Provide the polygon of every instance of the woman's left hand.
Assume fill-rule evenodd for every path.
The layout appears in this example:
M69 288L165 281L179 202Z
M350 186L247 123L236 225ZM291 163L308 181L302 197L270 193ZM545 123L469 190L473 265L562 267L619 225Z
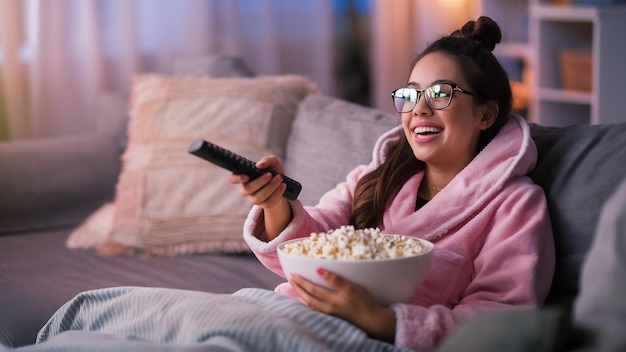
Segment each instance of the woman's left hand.
M362 287L334 273L320 268L318 273L335 291L323 287L309 281L298 275L292 275L289 281L304 303L308 305L311 309L341 318L357 326L366 332L370 337L394 343L396 320L394 311L378 303L372 295Z

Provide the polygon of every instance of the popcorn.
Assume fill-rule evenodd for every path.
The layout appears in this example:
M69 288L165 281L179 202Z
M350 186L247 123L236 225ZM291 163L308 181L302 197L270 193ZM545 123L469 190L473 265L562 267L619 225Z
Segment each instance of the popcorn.
M370 228L355 230L353 226L342 226L341 228L323 233L313 233L307 238L300 241L286 243L283 247L283 251L289 254L330 259L355 260L373 259L378 260L404 257L419 254L426 250L425 246L417 239L402 235L381 235L379 228Z

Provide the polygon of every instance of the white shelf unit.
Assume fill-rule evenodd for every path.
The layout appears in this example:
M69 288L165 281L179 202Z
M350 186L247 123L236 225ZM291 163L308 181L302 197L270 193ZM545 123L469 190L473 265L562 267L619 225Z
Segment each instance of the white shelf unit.
M565 126L575 124L587 124L612 123L626 121L626 115L623 103L626 99L623 87L626 81L626 5L597 5L593 6L573 5L554 5L536 0L530 6L530 38L532 59L535 64L530 113L530 120L546 126ZM591 71L591 92L566 91L562 86L558 56L561 49L585 49L591 51L592 64Z

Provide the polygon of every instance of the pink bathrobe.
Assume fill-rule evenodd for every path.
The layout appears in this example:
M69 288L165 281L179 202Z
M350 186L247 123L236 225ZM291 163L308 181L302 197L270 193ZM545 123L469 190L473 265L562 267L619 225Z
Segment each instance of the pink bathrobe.
M553 236L544 191L526 176L536 165L537 152L526 122L513 114L495 138L435 197L419 210L415 212L416 196L424 172L417 173L402 187L385 212L383 221L379 226L383 233L404 234L426 239L435 244L433 260L428 276L409 304L392 304L397 319L395 341L396 346L422 351L432 350L458 326L488 311L537 306L543 302L550 288L555 265ZM278 244L290 239L307 236L312 232L322 232L348 224L356 185L359 178L377 167L385 157L386 148L402 134L399 126L380 137L374 150L372 164L357 167L348 174L346 181L324 195L316 207L303 207L299 201L291 202L294 218L284 231L272 241L264 242L262 211L258 206L252 209L244 226L244 238L261 262L269 269L284 277L276 252ZM275 290L298 297L287 282L278 286Z

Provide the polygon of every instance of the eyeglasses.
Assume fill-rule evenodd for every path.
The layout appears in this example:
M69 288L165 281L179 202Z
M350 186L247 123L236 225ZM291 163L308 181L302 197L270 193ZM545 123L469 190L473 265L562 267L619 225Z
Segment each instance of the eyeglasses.
M421 95L424 95L427 105L434 110L441 110L447 108L451 102L455 91L474 96L474 94L461 88L455 84L447 83L438 83L424 89L418 89L410 87L401 88L397 89L391 93L395 109L401 113L409 112L413 110L417 104Z

